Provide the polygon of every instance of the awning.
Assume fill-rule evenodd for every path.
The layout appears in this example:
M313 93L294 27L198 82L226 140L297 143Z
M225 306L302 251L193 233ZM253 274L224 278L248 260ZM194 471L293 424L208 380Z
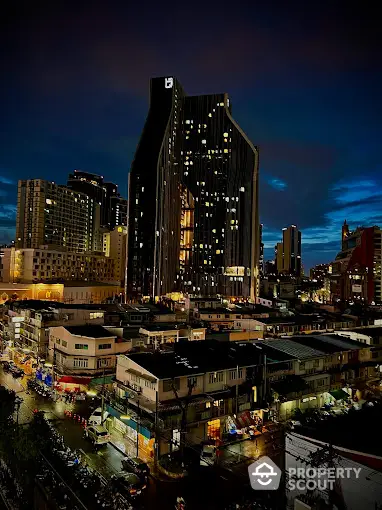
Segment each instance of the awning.
M350 398L350 397L348 393L341 389L336 389L338 390L333 390L329 392L333 397L336 400L340 400Z
M244 412L237 416L236 418L236 422L237 426L239 429L249 427L249 426L254 424L249 411L244 411Z
M80 377L68 376L64 376L59 378L58 378L57 382L59 383L78 384L87 385L91 382L91 378L87 377Z
M92 387L106 385L114 383L115 377L114 375L109 375L104 377L93 378L90 382L89 387Z

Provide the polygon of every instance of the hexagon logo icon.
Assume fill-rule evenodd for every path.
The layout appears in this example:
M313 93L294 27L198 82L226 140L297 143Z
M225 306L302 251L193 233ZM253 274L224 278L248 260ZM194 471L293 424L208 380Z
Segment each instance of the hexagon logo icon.
M263 456L249 466L248 469L251 487L255 490L278 490L281 478L281 471L279 467L267 456Z

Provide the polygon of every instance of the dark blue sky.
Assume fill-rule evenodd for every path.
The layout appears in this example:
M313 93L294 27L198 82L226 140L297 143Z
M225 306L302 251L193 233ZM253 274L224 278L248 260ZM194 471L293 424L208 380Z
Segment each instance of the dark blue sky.
M188 94L229 92L235 118L260 150L261 196L260 207L267 257L271 257L274 244L281 236L281 229L289 224L297 224L303 232L303 261L306 268L316 263L330 261L339 247L340 225L346 217L351 226L362 224L382 224L382 157L381 153L382 109L381 29L376 9L361 10L361 4L340 1L304 2L200 2L142 2L133 8L130 2L33 2L27 7L16 1L2 17L1 47L5 57L2 67L0 174L0 243L14 237L16 181L21 178L44 178L64 183L68 173L76 168L101 174L119 184L121 193L125 195L127 175L148 107L148 83L150 76L177 75Z

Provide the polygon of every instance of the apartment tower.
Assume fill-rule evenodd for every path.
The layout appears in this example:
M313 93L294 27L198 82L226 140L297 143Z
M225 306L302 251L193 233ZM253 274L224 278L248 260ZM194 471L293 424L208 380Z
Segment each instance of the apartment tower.
M148 296L153 298L178 290L194 295L208 296L217 294L252 299L257 295L259 250L258 191L258 152L232 118L230 101L227 94L218 94L187 97L178 81L173 77L151 79L149 112L129 175L128 293L133 296Z

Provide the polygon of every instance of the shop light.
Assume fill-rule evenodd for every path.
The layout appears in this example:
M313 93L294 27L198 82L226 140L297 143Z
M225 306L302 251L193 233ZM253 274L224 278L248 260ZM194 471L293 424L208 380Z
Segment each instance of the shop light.
M94 391L90 390L91 391L87 391L86 394L89 396L95 396L98 394Z
M121 415L120 418L122 420L130 420L131 418L130 416L126 415Z

